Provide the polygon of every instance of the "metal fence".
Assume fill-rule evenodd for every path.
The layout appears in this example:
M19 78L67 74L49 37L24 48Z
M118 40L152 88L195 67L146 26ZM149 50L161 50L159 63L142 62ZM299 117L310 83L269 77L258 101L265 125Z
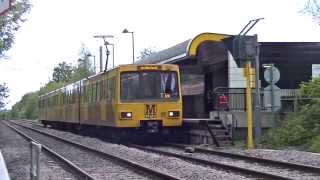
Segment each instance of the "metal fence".
M305 101L308 99L299 97L298 90L296 89L275 89L270 92L270 90L263 90L262 88L260 92L261 108L262 111L280 111L291 112L296 110L298 102L303 100ZM246 105L245 88L231 88L219 87L214 90L213 96L214 102L214 110L219 111L245 111ZM227 100L227 103L221 103L222 96L225 96ZM255 92L252 88L253 102L255 97Z

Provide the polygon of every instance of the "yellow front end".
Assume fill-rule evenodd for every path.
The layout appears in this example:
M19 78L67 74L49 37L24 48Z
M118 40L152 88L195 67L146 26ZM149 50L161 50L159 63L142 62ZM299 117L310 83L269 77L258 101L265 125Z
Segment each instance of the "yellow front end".
M116 125L118 127L140 127L142 122L149 121L157 121L161 123L162 127L177 127L182 125L182 104L180 100L177 102L159 102L137 103L119 104L117 107L117 112L118 110Z
M180 77L179 70L177 65L127 65L129 66L119 67L119 76L117 87L118 91L117 92L118 96L117 102L115 105L115 126L121 128L146 128L158 126L160 128L180 127L182 124L182 103L181 96Z

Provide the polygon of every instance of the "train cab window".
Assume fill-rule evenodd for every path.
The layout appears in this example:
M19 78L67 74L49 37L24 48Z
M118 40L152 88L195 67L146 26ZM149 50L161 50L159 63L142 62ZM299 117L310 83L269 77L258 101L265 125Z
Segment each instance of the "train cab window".
M178 81L177 76L175 73L169 72L164 72L166 73L161 73L160 76L161 77L160 96L162 98L178 98Z
M150 72L127 72L121 74L120 95L122 101L148 100L148 99L153 100L170 101L179 99L179 90L177 74L176 72L168 72L152 71Z

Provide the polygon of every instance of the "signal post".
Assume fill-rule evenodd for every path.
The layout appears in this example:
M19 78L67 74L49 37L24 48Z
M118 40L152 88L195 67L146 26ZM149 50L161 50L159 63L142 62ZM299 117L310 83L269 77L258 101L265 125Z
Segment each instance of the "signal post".
M257 140L260 139L261 133L260 103L259 78L258 74L259 68L259 49L257 39L257 35L251 36L245 36L262 18L258 18L260 19L250 20L237 36L232 36L224 40L228 48L231 52L239 68L244 68L244 75L246 78L246 105L247 127L247 149L254 149L253 134L253 122L252 89L250 89L256 87L255 108L255 126L256 132L255 136ZM255 68L251 68L251 62L254 62ZM253 76L255 77L255 81L253 80Z

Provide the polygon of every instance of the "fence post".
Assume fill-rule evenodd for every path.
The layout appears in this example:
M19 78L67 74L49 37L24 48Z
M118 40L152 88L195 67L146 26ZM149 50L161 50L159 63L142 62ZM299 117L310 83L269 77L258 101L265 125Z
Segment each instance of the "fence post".
M30 172L31 180L39 180L40 174L40 158L41 148L41 144L35 143L36 142L31 142L30 146L31 148L31 165Z
M296 92L294 95L294 103L293 112L297 112L298 110L298 98Z

